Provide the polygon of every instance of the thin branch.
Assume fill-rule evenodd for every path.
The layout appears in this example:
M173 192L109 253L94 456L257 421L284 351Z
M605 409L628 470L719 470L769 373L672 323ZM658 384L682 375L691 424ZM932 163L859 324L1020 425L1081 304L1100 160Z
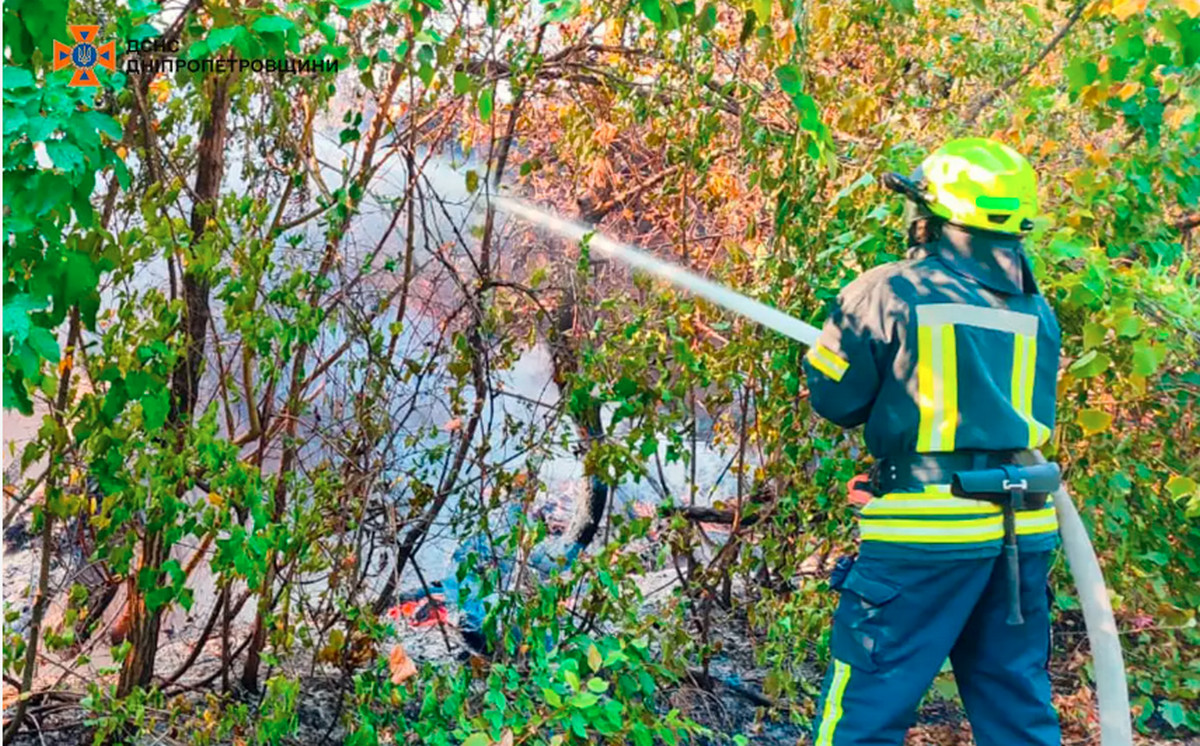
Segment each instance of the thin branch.
M1006 80L996 87L977 97L967 108L964 118L965 124L972 125L985 108L989 106L1031 73L1055 48L1071 30L1091 3L1091 0L1079 0L1067 17L1066 21L1044 46L1036 58L1025 66L1020 72Z

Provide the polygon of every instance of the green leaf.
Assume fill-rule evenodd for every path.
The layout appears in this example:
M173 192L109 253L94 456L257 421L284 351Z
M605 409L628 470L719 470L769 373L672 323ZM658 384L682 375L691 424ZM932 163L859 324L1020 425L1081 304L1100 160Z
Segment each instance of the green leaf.
M587 687L591 692L599 694L608 690L609 686L608 682L597 677L591 677L587 683Z
M1027 3L1024 3L1021 8L1026 18L1033 26L1038 27L1042 26L1041 16L1038 10L1033 6Z
M662 26L662 13L659 0L640 0L640 7L644 15L656 26Z
M177 559L169 559L161 567L162 571L168 573L173 585L177 586L182 586L186 579L186 575L180 563Z
M265 15L256 20L251 27L254 31L261 33L284 33L295 28L294 22L287 17L274 15Z
M16 343L24 342L32 326L31 313L46 308L48 302L44 299L39 299L27 294L19 294L5 299L3 306L3 331L5 336L12 336Z
M1099 69L1095 62L1082 57L1075 57L1067 67L1066 75L1072 91L1076 92L1097 79L1099 75Z
M576 709L585 709L594 705L599 701L597 695L589 691L582 691L572 696L569 701L569 704Z
M67 254L66 258L64 276L64 295L63 300L70 305L82 304L94 295L99 282L99 276L95 265L89 255L72 251Z
M1174 475L1166 482L1166 489L1173 499L1177 500L1194 494L1197 490L1198 485L1195 479L1186 476Z
M1094 377L1105 371L1111 363L1111 359L1105 354L1092 349L1069 366L1068 371L1073 375L1080 378Z
M468 192L473 194L477 191L479 184L479 174L473 169L466 171L465 177L465 181Z
M1166 722L1174 728L1178 728L1185 724L1187 717L1185 709L1179 702L1168 700L1159 703L1158 710Z
M1091 435L1102 432L1107 431L1111 426L1113 418L1111 414L1097 409L1084 409L1077 413L1076 422L1082 426L1085 435Z
M486 88L481 93L478 105L481 119L485 122L490 120L493 109L493 94L491 88Z
M760 24L766 26L770 24L772 11L772 0L752 0L752 7Z
M238 25L212 29L206 38L210 50L215 51L234 42L240 36L244 33L244 29Z
M802 79L799 69L793 65L784 65L776 69L775 74L780 83L782 90L789 95L794 95L800 93L802 89Z
M455 95L462 95L468 92L471 86L471 78L465 73L461 71L455 71L453 78L453 89Z
M1139 335L1141 328L1141 320L1136 315L1129 313L1119 317L1114 326L1118 336L1126 338L1132 338Z
M715 5L711 3L706 3L697 17L697 25L698 31L702 34L707 34L715 28L717 21L717 11Z
M814 99L806 93L798 92L792 96L793 103L800 114L800 124L801 128L815 135L821 135L824 125L821 120L819 110ZM816 143L810 141L810 146Z
M546 702L552 707L558 708L562 706L562 700L560 695L554 690L545 686L542 690L543 696Z
M26 87L35 87L36 81L31 72L23 68L7 65L5 65L3 72L3 90L11 90Z
M418 76L426 87L431 85L436 72L434 66L427 61L422 61L418 69Z
M1089 350L1100 345L1104 342L1107 332L1107 327L1101 324L1094 322L1086 322L1083 328L1083 344L1085 350Z
M603 664L603 658L599 650L595 644L589 646L587 653L587 662L592 671L599 671ZM589 681L589 688L591 685Z
M82 151L72 143L62 139L45 141L46 151L56 168L69 172L80 170L85 164L84 157Z
M60 352L57 340L52 332L45 328L36 326L30 329L27 341L29 345L41 358L54 363L58 362L60 358Z
M1144 376L1148 376L1154 374L1158 368L1159 363L1158 356L1154 348L1148 344L1142 343L1134 345L1132 369L1134 373Z
M916 11L915 7L914 0L889 0L891 7L899 13L905 15L914 15ZM976 5L982 10L982 3L977 1Z
M144 393L140 399L146 429L151 432L158 431L165 423L169 405L169 392L165 386L161 386L156 390Z
M77 137L90 136L95 132L99 131L114 140L120 140L123 135L122 127L112 116L96 111L77 112L72 118L72 122L78 122Z
M575 16L578 12L580 7L579 0L559 0L556 7L548 13L545 18L545 22L550 23L557 23L569 20Z
M462 742L462 746L490 746L492 740L484 733L474 733Z
M190 45L184 56L187 59L191 60L204 58L210 52L207 40L201 39Z
M174 594L174 589L170 587L160 587L145 594L145 604L150 611L154 611L170 602Z

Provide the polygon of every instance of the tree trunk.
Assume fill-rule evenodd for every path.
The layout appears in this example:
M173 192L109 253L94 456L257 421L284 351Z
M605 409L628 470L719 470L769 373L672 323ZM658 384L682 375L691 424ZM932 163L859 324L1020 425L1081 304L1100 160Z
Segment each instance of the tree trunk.
M210 317L209 298L210 286L202 263L190 262L181 279L186 312L184 327L186 353L172 372L169 424L176 434L176 448L182 448L186 438L186 431L198 399L200 377L203 366L207 331ZM199 143L195 198L190 219L192 248L200 242L215 211L225 167L225 148L228 134L227 119L230 106L231 75L212 78L210 117L203 127ZM117 697L127 697L136 686L149 686L154 673L162 609L148 609L134 579L130 579L127 612L130 620L129 641L131 647L124 661L117 690ZM141 567L159 569L170 553L162 529L147 529L143 541ZM177 486L176 498L183 498L188 486L182 483Z

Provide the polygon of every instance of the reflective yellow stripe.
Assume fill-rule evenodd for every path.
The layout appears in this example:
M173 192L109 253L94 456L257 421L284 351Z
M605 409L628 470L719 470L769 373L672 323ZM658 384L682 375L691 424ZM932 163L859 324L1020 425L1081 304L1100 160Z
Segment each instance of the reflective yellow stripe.
M957 389L957 372L956 333L953 325L947 324L942 329L942 361L943 409L940 424L941 432L939 450L949 452L955 449L956 432L959 420Z
M1011 377L1011 400L1013 408L1028 422L1023 405L1025 398L1025 384L1026 378L1025 373L1027 369L1026 354L1028 337L1021 335L1014 335L1013 362ZM1034 435L1034 429L1030 426L1030 441Z
M1002 527L1002 520L1000 516L989 516L976 519L945 521L914 519L866 519L861 521L862 524L878 528L891 528L902 529L915 528L941 531L948 534L955 533L968 533L995 527Z
M1038 510L1018 512L1016 516L1016 534L1021 535L1047 533L1057 530L1058 526L1055 510L1052 506Z
M819 343L812 348L812 352L818 355L833 367L838 370L843 372L849 367L849 363L831 349Z
M1012 334L1014 339L1011 384L1011 406L1028 426L1027 446L1032 448L1045 445L1052 432L1032 415L1037 357L1038 316L1001 309L957 303L918 305L917 371L919 422L917 452L949 452L955 449L956 430L959 418L955 326L969 326Z
M1001 508L997 505L981 500L953 497L931 498L924 495L904 495L899 497L888 496L870 501L861 510L862 515L950 515L973 514L980 515L1001 514Z
M930 451L933 437L935 402L935 396L932 360L933 356L933 329L922 325L918 330L918 351L917 364L919 423L918 440L916 448L917 452L926 452Z
M811 365L835 382L839 382L850 364L828 348L818 343L811 348L806 356Z
M919 493L890 493L872 500L861 509L862 515L878 514L887 515L946 515L977 514L988 515L1002 513L999 506L985 501L951 496L950 485L924 485L924 491Z
M1029 439L1029 447L1033 448L1040 445L1038 438L1039 434L1038 424L1033 415L1033 400L1037 351L1037 337L1029 337L1022 337L1026 348L1023 357L1025 378L1023 388L1022 413L1029 425L1030 430Z
M1033 399L1035 380L1037 353L1037 336L1015 335L1014 340L1011 398L1013 407L1027 424L1029 429L1028 447L1033 448L1042 445L1049 439L1050 432L1049 428L1037 421L1033 415Z
M833 663L833 676L822 714L822 722L815 746L832 746L834 733L843 713L842 701L852 670L849 665L834 658Z
M917 452L946 452L954 450L958 420L956 339L954 325L947 323L935 326L922 324L918 326L918 405L920 417L917 447Z
M824 360L819 357L809 354L808 359L811 365L826 376L835 382L840 381L843 374L830 367Z
M1038 316L999 308L959 303L933 303L920 305L918 309L919 324L933 326L945 324L963 325L1021 335L1036 337L1039 321Z
M863 540L890 542L943 544L972 543L1000 539L1003 534L1002 516L956 521L946 521L911 519L887 519L863 518L860 522L860 535Z
M1030 437L1029 447L1034 448L1045 444L1051 436L1050 428L1038 421L1033 415L1033 399L1035 388L1036 363L1037 357L1037 338L1032 336L1029 340L1028 353L1026 357L1028 369L1027 375L1026 410L1028 414L1028 419L1032 425L1032 431ZM1052 387L1057 384L1051 383Z

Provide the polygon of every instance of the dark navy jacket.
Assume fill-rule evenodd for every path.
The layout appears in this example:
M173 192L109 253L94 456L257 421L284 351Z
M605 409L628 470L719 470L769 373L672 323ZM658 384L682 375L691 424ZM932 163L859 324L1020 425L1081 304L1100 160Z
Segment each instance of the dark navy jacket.
M865 426L866 447L877 460L917 453L1038 448L1049 440L1055 421L1055 398L1061 331L1046 299L1039 293L1018 237L945 225L935 240L911 250L907 259L874 268L847 285L837 298L817 344L807 354L804 361L813 409L841 427ZM945 485L931 485L918 494L887 495L863 509L863 539L922 545L931 552L961 543L999 549L999 510L950 497ZM1023 535L1055 532L1052 510L1025 515Z

